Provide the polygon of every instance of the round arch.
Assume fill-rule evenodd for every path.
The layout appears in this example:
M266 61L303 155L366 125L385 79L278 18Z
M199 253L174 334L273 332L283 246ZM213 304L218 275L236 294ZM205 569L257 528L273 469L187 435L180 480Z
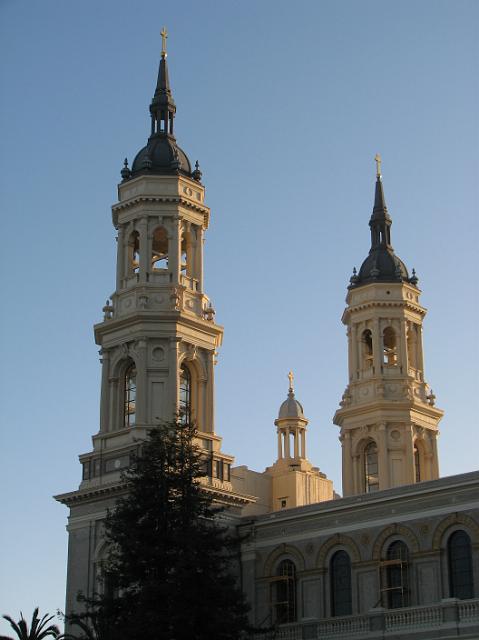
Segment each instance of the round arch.
M267 558L264 565L264 576L271 576L278 562L284 559L292 559L296 564L298 571L304 571L305 567L305 562L304 557L300 551L295 547L291 545L282 544L274 550Z
M464 528L471 538L471 543L476 546L479 545L479 524L471 517L462 513L453 513L439 523L434 531L432 541L432 547L434 551L439 551L443 545L444 537L449 529L456 529L460 527Z
M419 550L419 544L418 539L412 530L403 525L397 524L393 524L382 531L377 537L374 543L372 553L372 560L381 560L382 552L386 543L391 538L395 536L405 541L412 553L417 553Z
M351 537L338 533L327 539L321 546L316 558L316 567L322 569L327 568L327 562L334 551L342 549L349 553L352 562L361 562L361 555L358 547L356 543Z

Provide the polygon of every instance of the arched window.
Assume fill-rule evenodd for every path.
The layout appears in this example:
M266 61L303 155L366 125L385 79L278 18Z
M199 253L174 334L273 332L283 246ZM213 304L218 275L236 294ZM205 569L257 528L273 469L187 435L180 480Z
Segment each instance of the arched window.
M151 264L153 270L168 269L168 239L166 230L162 227L157 227L153 234Z
M362 333L361 339L362 351L363 369L367 369L373 367L373 353L372 334L371 330L367 329Z
M379 490L378 460L378 455L377 446L374 441L370 441L366 446L364 450L364 467L365 489L366 493L374 492Z
M335 553L332 558L330 563L331 585L331 616L343 616L352 614L351 565L350 558L346 551L340 550Z
M386 327L383 332L383 363L389 366L397 366L397 352L396 335L394 329L391 327Z
M288 559L284 559L278 566L275 577L272 584L273 591L272 596L274 620L277 624L284 624L296 621L296 569L294 563Z
M139 272L139 263L140 257L139 253L140 249L139 235L138 231L133 231L130 235L128 243L128 253L129 275Z
M419 449L417 443L415 443L413 452L414 456L415 479L415 482L420 482L421 480L421 457Z
M136 365L132 362L126 369L124 377L124 427L131 427L135 425L136 419L136 375L137 377Z
M187 366L183 364L180 370L179 402L179 406L180 420L186 424L191 423L191 374Z
M474 598L474 593L472 563L471 542L469 535L464 530L457 530L450 537L447 545L448 559L449 579L450 597L462 599Z
M399 608L409 606L410 602L409 579L409 553L408 548L404 542L397 540L389 546L387 553L386 571L387 575L387 600L389 608Z

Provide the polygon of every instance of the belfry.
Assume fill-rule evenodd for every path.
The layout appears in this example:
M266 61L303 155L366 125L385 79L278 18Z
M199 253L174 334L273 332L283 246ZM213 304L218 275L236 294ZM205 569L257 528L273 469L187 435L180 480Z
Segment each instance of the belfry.
M380 165L380 156L376 155L377 171L373 212L369 223L371 234L371 248L358 273L354 269L346 300L347 306L342 319L348 330L349 382L341 401L341 407L334 416L334 421L341 429L343 485L343 495L361 494L439 477L437 447L438 423L444 413L435 406L435 397L425 380L422 341L422 324L426 311L419 301L418 279L413 269L411 278L405 265L395 253L391 243L391 220L385 200Z

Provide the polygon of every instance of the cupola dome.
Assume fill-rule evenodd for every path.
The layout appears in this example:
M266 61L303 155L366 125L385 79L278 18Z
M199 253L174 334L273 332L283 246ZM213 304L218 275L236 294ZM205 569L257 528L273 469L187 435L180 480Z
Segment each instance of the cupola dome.
M305 419L303 408L301 404L295 397L293 386L293 376L290 371L289 378L290 382L288 394L287 398L281 405L279 410L278 419L297 418Z

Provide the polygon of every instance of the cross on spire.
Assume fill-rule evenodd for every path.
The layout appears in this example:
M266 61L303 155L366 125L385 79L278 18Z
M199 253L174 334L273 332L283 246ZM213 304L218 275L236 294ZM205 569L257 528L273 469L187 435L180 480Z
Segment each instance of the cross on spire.
M377 153L374 158L376 163L376 174L378 178L381 177L381 156Z
M161 32L160 33L162 40L162 47L161 56L166 59L167 55L166 46L166 42L168 35L167 31L165 27L163 27Z

